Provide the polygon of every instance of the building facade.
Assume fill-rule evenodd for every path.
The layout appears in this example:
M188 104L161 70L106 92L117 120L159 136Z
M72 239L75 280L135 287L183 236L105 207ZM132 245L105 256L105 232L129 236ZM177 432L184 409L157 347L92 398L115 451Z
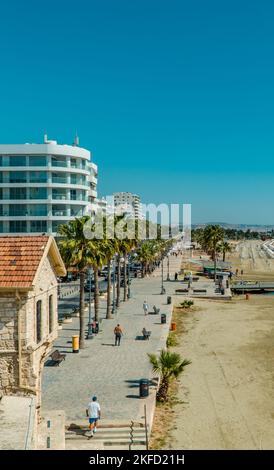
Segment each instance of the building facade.
M113 194L114 206L115 210L119 209L120 211L125 213L131 216L133 216L137 219L142 219L142 211L140 198L138 195L130 193L131 192L118 192Z
M41 234L46 233L55 235L59 225L96 210L97 186L97 166L91 160L91 156L89 151L78 146L77 139L74 145L58 145L56 141L49 141L46 135L42 144L0 145L0 234L24 234L29 233Z
M58 334L58 285L57 276L64 276L66 271L53 236L35 236L17 237L7 236L0 238L0 372L0 389L4 396L29 396L35 398L35 424L39 421L41 402L41 380L44 363Z

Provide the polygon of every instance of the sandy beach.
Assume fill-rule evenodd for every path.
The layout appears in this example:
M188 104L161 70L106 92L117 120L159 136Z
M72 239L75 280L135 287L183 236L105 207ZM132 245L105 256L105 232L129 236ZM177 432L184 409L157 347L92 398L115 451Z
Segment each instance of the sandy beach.
M230 301L197 300L195 304L197 308L195 312L183 314L185 331L180 339L180 345L175 348L182 356L193 361L181 377L178 397L182 404L175 405L173 417L173 429L167 447L173 449L274 449L274 410L273 406L274 396L274 296L251 295L248 301L241 295ZM230 257L234 268L244 269L244 278L255 279L274 279L274 261L267 258L260 248L260 242L254 241L240 242Z

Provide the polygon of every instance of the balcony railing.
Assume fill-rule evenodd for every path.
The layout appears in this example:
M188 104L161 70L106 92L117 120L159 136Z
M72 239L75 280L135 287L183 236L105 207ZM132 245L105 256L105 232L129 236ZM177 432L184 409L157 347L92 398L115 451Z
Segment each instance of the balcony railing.
M67 179L64 177L52 177L52 183L58 183L65 184L67 183Z
M68 214L66 210L53 210L52 212L52 216L68 216Z
M52 161L52 166L55 167L67 167L67 162L65 161Z
M53 193L52 195L52 199L65 200L67 199L67 196L64 194L57 193Z
M79 179L75 180L77 179L71 179L71 180L70 184L75 185L89 186L88 185L88 184L86 180Z

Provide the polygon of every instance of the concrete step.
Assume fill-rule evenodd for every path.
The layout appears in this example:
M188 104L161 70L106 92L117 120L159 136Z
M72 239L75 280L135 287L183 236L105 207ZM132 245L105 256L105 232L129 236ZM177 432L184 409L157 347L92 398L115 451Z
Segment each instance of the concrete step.
M101 424L101 422L95 435L91 439L87 434L89 429L86 421L81 421L67 427L65 436L66 442L66 449L96 449L99 445L98 449L103 447L104 449L111 448L115 449L128 450L131 443L132 449L144 450L146 447L146 436L144 424L139 422L136 422L133 428L133 440L132 445L130 437L131 429L128 421L122 422L105 422Z
M130 420L120 420L118 421L112 420L103 419L99 421L98 427L100 427L100 429L105 428L124 428L124 427L128 428L131 424ZM88 420L87 418L85 419L78 419L77 422L73 423L66 423L66 429L68 430L72 430L81 428L85 429L88 428ZM133 422L134 428L140 428L138 427L144 428L145 426L143 422L139 421L135 421Z

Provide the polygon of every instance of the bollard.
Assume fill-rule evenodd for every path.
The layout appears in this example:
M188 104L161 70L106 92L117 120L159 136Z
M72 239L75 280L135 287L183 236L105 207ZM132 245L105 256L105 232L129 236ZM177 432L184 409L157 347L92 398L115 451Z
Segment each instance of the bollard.
M176 329L176 322L171 322L171 331L175 331Z
M78 335L74 335L73 337L72 335L72 347L73 353L79 353L79 337Z

